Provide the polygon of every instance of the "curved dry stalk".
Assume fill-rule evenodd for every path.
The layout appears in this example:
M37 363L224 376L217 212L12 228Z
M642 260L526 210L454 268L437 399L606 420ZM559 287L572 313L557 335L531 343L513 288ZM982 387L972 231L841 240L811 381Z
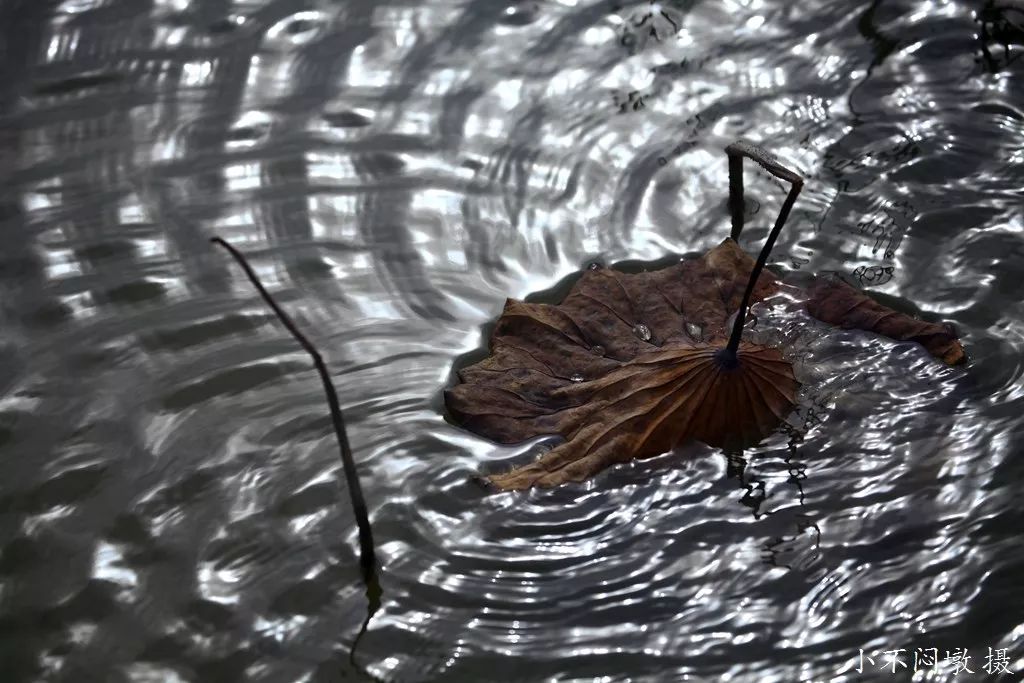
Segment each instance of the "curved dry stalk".
M378 572L378 565L369 517L358 474L347 436L339 400L322 356L308 338L300 331L292 320L266 290L242 253L220 237L215 237L210 240L227 250L241 267L252 284L288 331L311 357L322 382L329 406L330 412L359 533L360 563L369 604L367 616L352 648L351 656L354 657L355 648L381 603L381 590Z
M773 175L790 183L791 187L773 227L755 263L739 308L727 346L720 352L719 359L727 368L738 364L737 353L752 292L778 236L803 186L803 177L780 164L775 157L760 147L746 141L739 140L726 147L729 163L729 202L732 224L731 238L737 242L744 224L743 205L743 184L742 167L743 157L751 158Z

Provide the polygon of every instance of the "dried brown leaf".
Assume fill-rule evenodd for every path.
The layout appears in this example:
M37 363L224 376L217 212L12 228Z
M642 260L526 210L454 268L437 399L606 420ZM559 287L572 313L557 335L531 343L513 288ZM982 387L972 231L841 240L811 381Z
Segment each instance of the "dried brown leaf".
M742 162L747 157L791 187L756 262L730 238L705 254L659 270L631 274L612 269L586 270L560 305L508 301L491 337L491 356L458 372L461 382L446 393L446 403L452 416L468 429L502 443L512 443L547 434L560 434L566 440L535 462L488 478L501 490L555 485L584 479L615 463L656 455L691 437L715 446L740 447L757 442L775 428L793 406L798 385L791 366L776 349L741 341L743 319L727 330L729 316L778 291L778 280L762 269L802 187L804 179L760 147L744 140L725 147L729 162L729 201L733 237L739 237L744 223ZM963 360L963 351L951 329L894 312L840 281L819 280L812 288L808 311L820 320L922 343L934 354L951 364ZM748 282L757 276L745 300Z

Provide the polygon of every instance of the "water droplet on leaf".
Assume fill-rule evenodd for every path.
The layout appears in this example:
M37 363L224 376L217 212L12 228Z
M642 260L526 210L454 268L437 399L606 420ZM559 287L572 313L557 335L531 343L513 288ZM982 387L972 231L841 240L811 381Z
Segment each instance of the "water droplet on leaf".
M593 345L590 350L593 354L600 356L605 356L605 350L603 346L599 345Z
M651 338L651 331L644 323L640 323L634 326L633 331L636 336L645 342L649 342Z
M691 322L685 322L685 329L687 333L693 340L698 341L702 341L702 327Z
M569 380L575 383L580 383L584 381L583 375L579 373L575 373L570 376Z

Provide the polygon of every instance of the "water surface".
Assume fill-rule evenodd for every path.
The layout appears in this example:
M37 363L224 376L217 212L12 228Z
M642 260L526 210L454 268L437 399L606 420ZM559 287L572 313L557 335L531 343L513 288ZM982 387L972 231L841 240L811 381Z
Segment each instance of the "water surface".
M0 316L0 672L4 681L328 681L361 679L347 657L365 614L354 524L319 383L307 358L209 238L218 234L249 254L259 274L328 356L362 475L382 562L383 603L355 653L359 669L393 681L694 681L951 680L949 663L912 672L914 648L968 649L979 681L990 649L1005 649L1010 670L1024 671L1022 466L1024 182L1024 65L1020 16L971 2L814 0L590 1L9 0L0 9ZM480 347L506 299L545 290L594 261L650 260L707 249L728 235L725 145L740 135L761 142L809 179L772 259L793 276L830 270L959 327L971 361L948 369L916 346L817 324L790 294L759 310L757 334L785 344L805 385L792 424L738 459L699 445L611 469L584 485L487 496L469 478L530 457L542 442L498 447L445 421L441 396L457 361ZM747 178L751 217L742 246L757 250L785 190L763 174ZM884 651L899 648L907 669L879 671Z

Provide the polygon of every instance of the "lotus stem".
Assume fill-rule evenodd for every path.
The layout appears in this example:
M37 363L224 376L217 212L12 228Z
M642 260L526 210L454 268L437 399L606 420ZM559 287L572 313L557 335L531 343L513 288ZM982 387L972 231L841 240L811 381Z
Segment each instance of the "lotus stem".
M242 268L250 281L283 325L311 357L322 382L329 406L332 421L339 448L350 497L359 532L361 572L367 588L367 596L371 606L370 617L380 603L380 586L377 572L378 566L368 512L347 435L338 397L322 357L310 340L300 331L289 316L283 311L266 290L242 253L221 238L215 237L210 240L227 250Z
M760 147L746 141L741 140L728 145L725 150L729 159L729 205L732 223L731 239L738 240L744 224L744 206L742 168L743 157L751 158L773 175L790 183L791 187L772 229L754 265L742 299L727 346L721 352L719 358L726 367L734 367L739 363L737 353L752 293L777 238L803 186L803 177L783 166L770 154Z

